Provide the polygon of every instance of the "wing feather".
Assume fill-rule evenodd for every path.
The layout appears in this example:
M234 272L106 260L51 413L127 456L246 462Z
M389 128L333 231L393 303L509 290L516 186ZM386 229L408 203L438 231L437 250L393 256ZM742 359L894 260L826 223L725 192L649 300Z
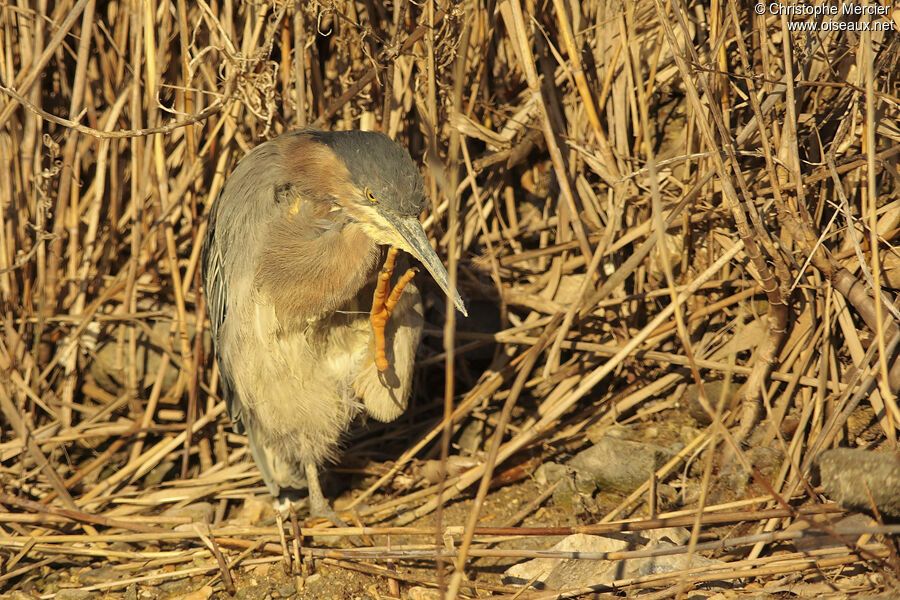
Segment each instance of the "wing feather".
M225 279L223 249L216 234L216 226L219 204L218 200L210 211L207 231L204 242L202 266L202 276L204 284L211 333L214 347L218 347L221 329L225 323L227 300L227 285ZM236 392L229 370L224 363L219 352L215 352L221 385L221 395L225 402L235 433L244 434L246 429L242 416L242 403Z

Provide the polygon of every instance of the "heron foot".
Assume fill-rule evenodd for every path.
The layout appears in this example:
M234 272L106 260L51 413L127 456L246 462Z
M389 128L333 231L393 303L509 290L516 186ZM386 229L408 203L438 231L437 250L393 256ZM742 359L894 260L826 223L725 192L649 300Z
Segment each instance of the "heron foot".
M324 518L330 521L337 527L348 527L349 525L342 520L332 508L328 501L324 498L318 478L318 470L315 464L311 463L305 463L305 469L308 485L310 509L310 518ZM360 547L364 545L362 540L356 536L351 536L348 541L354 546ZM330 536L322 538L326 543L335 544L339 543L342 539L337 536Z
M386 355L385 327L390 317L399 300L401 293L418 270L412 268L407 270L391 290L390 282L393 272L398 249L391 246L388 251L384 265L379 275L373 298L373 303L370 318L372 324L375 340L375 364L379 371L386 371L389 365Z
M346 523L338 517L337 513L333 510L328 502L324 497L318 478L318 470L315 464L308 463L304 465L308 487L308 496L310 507L310 516L313 518L324 518L330 520L336 527L347 527Z

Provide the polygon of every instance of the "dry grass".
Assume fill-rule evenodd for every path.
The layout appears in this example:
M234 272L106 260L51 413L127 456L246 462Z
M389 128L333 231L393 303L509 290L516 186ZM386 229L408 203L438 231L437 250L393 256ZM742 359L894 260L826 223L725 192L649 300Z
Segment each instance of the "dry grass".
M344 0L301 2L25 0L0 4L0 298L0 588L50 595L49 575L107 563L126 578L82 587L111 593L190 576L201 595L233 589L232 575L278 560L299 569L292 552L321 557L323 566L357 573L406 596L410 582L441 586L467 596L516 593L480 567L491 552L513 559L529 533L560 534L574 529L525 531L547 494L493 531L479 527L498 482L514 486L544 461L560 461L590 444L590 433L622 421L657 427L687 421L686 385L721 380L742 385L734 402L697 393L700 419L683 451L631 496L572 514L568 526L591 525L594 532L683 525L695 532L687 550L726 561L722 571L698 568L617 583L628 594L674 598L711 580L726 580L741 592L791 574L795 583L829 580L836 590L876 590L900 575L892 527L880 525L836 548L803 552L782 541L833 507L816 487L815 458L835 444L896 451L900 378L898 315L900 207L900 38L896 33L788 32L789 19L754 13L736 0L696 3L638 0L460 2ZM472 318L456 321L431 288L416 401L408 419L355 438L343 468L357 474L349 506L371 529L342 532L375 537L373 550L334 550L314 536L302 550L272 526L239 526L231 517L247 496L265 497L242 439L230 432L204 334L198 259L208 208L240 156L265 139L305 125L334 129L379 129L407 146L423 167L431 204L424 217L427 230L470 301ZM446 478L430 485L417 474L429 459L456 460L461 431L484 425L480 446ZM727 499L716 495L715 476L737 465L752 473L751 486ZM656 486L695 480L699 493L668 502L658 513ZM746 444L779 450L783 459L767 473L752 468ZM212 524L198 526L192 513L171 511L203 502L213 506ZM420 544L383 547L385 533ZM470 581L453 576L455 565L466 563Z

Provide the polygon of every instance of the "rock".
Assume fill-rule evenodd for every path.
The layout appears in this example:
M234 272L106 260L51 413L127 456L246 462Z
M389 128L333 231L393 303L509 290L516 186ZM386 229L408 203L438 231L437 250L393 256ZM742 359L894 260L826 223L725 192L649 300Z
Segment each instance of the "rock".
M633 577L659 574L684 569L722 564L721 562L696 554L690 557L689 563L687 553L670 555L631 560L636 564L628 569L629 577ZM651 546L655 548L675 547L674 544L664 542Z
M568 578L565 587L581 587L589 581L593 583L605 583L610 580L610 572L614 572L619 561L570 559L562 560L551 558L537 558L512 566L504 572L504 582L523 585L535 578L534 586L540 589L561 589L554 586L559 584L561 578ZM628 549L628 542L621 539L581 534L569 535L555 545L551 550L573 552L617 552Z
M108 547L111 551L112 550L119 552L134 552L136 547L131 544L117 541L109 544Z
M844 448L839 448L823 452L818 460L822 483L826 495L843 507L871 512L873 500L880 514L893 518L900 518L900 459L893 453ZM870 500L867 490L871 493L872 500Z
M534 474L535 480L541 488L545 488L554 484L560 482L554 491L552 496L554 504L563 507L574 507L575 503L579 498L579 494L576 491L574 481L573 472L566 466L551 462L547 462L538 467Z
M580 297L580 292L584 282L585 274L570 274L561 276L554 298L557 302L567 304Z
M192 582L189 578L183 578L170 581L166 581L160 584L157 589L160 595L164 598L169 598L182 597L194 592L196 584Z
M604 424L596 424L587 426L585 432L586 436L591 443L595 444L604 438L609 437L624 440L634 440L640 437L641 428L634 426L619 425L611 426Z
M782 420L780 424L780 430L782 435L788 440L792 439L798 428L801 420L796 416L792 415L786 415Z
M612 435L607 435L598 439L594 445L576 455L567 465L576 471L576 488L584 493L590 493L597 489L629 493L635 490L649 478L651 474L674 455L671 450L658 445L621 439Z
M157 486L165 480L167 475L177 464L173 461L163 461L155 467L145 476L144 480L149 487Z
M879 422L874 409L871 405L864 404L857 407L848 417L846 423L846 429L847 439L853 441L871 442L876 439L879 435L883 435Z
M742 594L734 592L724 592L722 593L717 593L707 598L707 600L775 600L780 597L764 592L754 592L747 594Z
M90 371L97 385L109 393L117 395L125 388L127 381L127 358L123 358L119 347L116 323L114 321L102 327L89 329L82 337L81 343L92 352L93 358L90 362ZM173 320L160 318L154 322L149 330L141 328L136 329L137 340L135 365L140 389L150 388L155 381L162 359L166 352L164 348L173 346L171 330L173 325ZM163 389L168 389L175 385L179 372L178 368L171 363L164 372ZM175 315L174 307L153 303L148 305L144 303L138 310L157 310ZM193 347L196 329L192 313L188 313L187 334ZM205 356L209 356L211 349L211 336L205 328L201 335Z
M534 579L536 588L556 590L602 584L609 584L618 579L661 573L687 568L689 557L685 554L617 560L569 559L538 558L515 565L504 572L504 580L510 583L524 584ZM595 553L621 552L627 550L662 548L685 545L690 534L685 528L667 528L663 529L614 537L579 534L568 536L554 546L553 550L570 552ZM697 567L722 563L696 554L691 557L691 566Z
M653 544L686 545L690 538L690 531L682 527L671 527L667 528L656 529L638 534L632 534L633 543L643 542L644 545Z
M856 529L876 525L869 517L861 514L854 514L837 520L831 515L815 515L809 520L796 520L784 530L791 532L797 531L804 532L803 537L795 538L792 542L797 551L804 552L810 552L832 547L845 546L843 542L825 533L823 525L832 530L838 531L842 529ZM852 536L854 540L859 536Z
M712 418L699 401L699 391L696 384L690 384L685 390L681 403L686 406L689 415L698 423L705 426L711 424ZM727 408L731 405L736 394L740 388L740 384L732 383L726 390L723 380L716 381L704 382L703 387L705 394L711 408L714 410L717 406L724 388L726 395L724 407Z
M408 596L410 600L441 600L443 595L438 589L421 586L416 586L409 589Z
M236 594L236 600L263 600L269 593L269 586L262 584L258 584L256 585L252 585L239 589Z
M732 460L719 468L718 472L712 483L707 497L707 501L714 504L730 502L744 497L751 482L751 474L743 467L742 463L736 460ZM758 446L752 447L745 451L744 455L751 466L755 468L764 479L771 479L780 467L784 457L782 451L776 447ZM691 474L701 478L705 460L694 461L695 470ZM685 495L685 502L689 496Z
M747 458L751 465L765 475L773 472L779 468L784 458L784 455L781 449L776 447L766 447L763 446L750 448L746 453Z
M485 440L485 421L481 419L471 419L462 430L458 438L457 444L463 454L473 455L481 451L486 447Z
M230 519L230 523L234 525L256 525L265 519L270 518L274 518L275 513L271 499L263 499L260 497L246 497L243 503L234 516Z
M283 567L275 564L267 564L263 563L246 567L245 572L252 578L264 581L268 579L272 579L272 575L280 570L283 572Z
M771 600L827 598L831 600L885 600L896 600L897 593L883 595L875 594L854 594L849 590L872 590L884 588L884 578L871 572L851 574L855 569L842 571L839 579L818 578L814 577L804 578L798 573L766 582L763 587L769 593ZM840 591L836 593L836 586Z
M213 588L206 584L197 590L173 599L174 600L208 600L212 596Z
M188 518L191 524L186 524L188 528L187 531L192 531L191 525L196 523L201 524L208 524L212 523L215 512L214 507L209 502L196 502L185 506L169 508L162 513L163 516ZM175 529L179 529L180 526Z
M94 569L91 569L83 572L78 575L78 580L80 584L87 585L105 583L121 579L125 574L121 571L117 570L110 566L105 566Z
M568 476L568 469L563 465L552 462L544 462L535 470L534 477L536 483L543 488L553 484L557 481Z
M447 456L446 465L446 469L444 463L440 460L428 460L423 462L418 468L418 475L430 484L434 484L440 481L444 476L449 477L454 477L478 465L481 461L471 457L456 455Z
M87 590L77 589L62 589L54 596L58 600L88 600L96 595L95 593Z

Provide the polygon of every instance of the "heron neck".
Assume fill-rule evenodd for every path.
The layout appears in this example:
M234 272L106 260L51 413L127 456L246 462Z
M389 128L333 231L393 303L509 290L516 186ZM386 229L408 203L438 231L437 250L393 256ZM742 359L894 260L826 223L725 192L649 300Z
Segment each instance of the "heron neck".
M255 282L258 290L276 309L277 317L284 327L292 323L303 323L335 311L352 299L375 273L380 252L374 241L355 223L319 230L315 236L310 236L307 222L303 237L288 227L275 226L268 237L257 267Z

